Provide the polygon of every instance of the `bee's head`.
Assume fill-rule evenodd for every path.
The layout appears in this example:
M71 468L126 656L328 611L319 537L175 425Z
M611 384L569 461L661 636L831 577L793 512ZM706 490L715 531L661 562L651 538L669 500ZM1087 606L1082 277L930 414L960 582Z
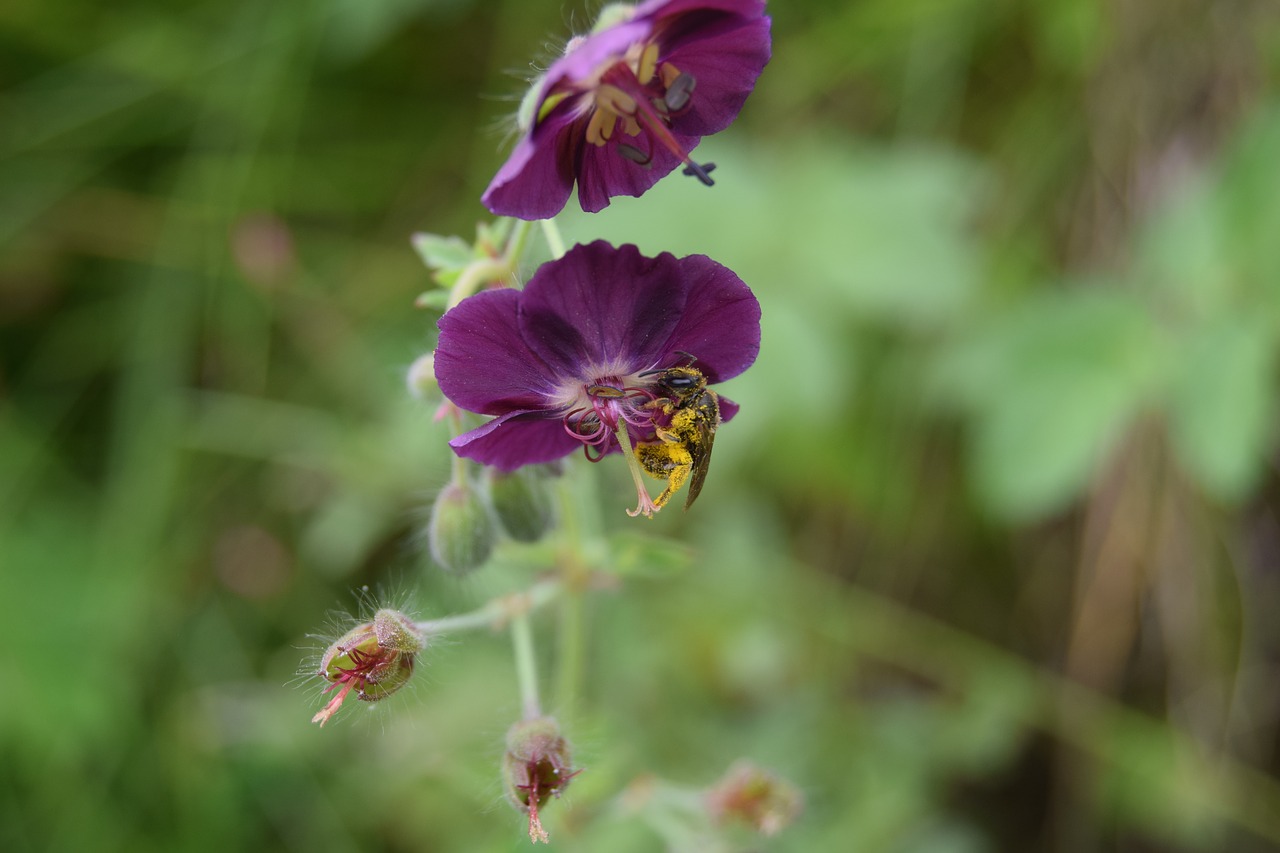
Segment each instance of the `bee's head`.
M664 369L644 372L640 376L656 376L655 384L670 396L680 398L684 398L706 387L706 378L702 372L696 368L684 366L678 366Z

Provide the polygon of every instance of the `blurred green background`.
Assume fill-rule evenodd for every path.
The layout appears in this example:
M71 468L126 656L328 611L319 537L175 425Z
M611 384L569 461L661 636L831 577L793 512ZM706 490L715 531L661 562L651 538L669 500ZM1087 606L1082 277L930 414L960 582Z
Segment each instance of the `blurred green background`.
M1276 367L1280 333L1280 9L1271 0L800 0L774 3L774 58L736 125L697 150L719 166L714 190L675 176L595 217L565 213L565 235L715 257L753 285L764 308L764 345L756 367L723 388L743 411L720 435L711 476L695 510L631 521L623 466L595 466L587 489L612 531L621 586L590 598L587 696L563 723L585 771L546 816L556 850L663 850L659 835L615 800L642 773L704 787L742 756L780 772L804 789L808 809L795 827L753 849L824 851L1254 851L1280 848L1280 678L1280 482L1275 469ZM405 368L433 345L435 315L411 306L430 280L408 242L415 230L472 235L531 59L545 63L594 10L559 0L318 0L314 2L5 1L0 12L0 850L508 851L528 847L522 820L502 803L497 764L519 706L506 637L459 634L427 652L412 690L318 730L319 690L294 675L365 588L428 618L466 610L532 579L520 548L468 579L445 578L422 553L422 522L448 471L447 430L403 390ZM554 676L554 618L536 620L544 675Z

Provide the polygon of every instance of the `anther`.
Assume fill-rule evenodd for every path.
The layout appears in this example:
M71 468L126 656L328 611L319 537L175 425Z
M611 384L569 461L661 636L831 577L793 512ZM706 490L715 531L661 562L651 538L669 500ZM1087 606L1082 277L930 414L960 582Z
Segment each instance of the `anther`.
M650 156L638 148L626 143L618 143L616 147L619 154L628 159L642 166L647 167L651 165L652 159Z
M696 84L696 79L693 75L686 73L680 73L668 87L663 100L667 109L671 111L678 111L684 108L688 103Z

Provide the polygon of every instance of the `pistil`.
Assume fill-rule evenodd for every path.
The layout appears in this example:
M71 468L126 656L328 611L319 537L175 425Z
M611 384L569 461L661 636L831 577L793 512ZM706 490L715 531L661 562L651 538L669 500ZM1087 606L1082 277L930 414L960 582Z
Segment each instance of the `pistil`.
M615 433L622 452L626 460L638 493L638 507L634 510L626 510L629 516L634 517L641 514L651 518L660 508L653 503L644 484L642 469L633 449L625 422L620 421Z

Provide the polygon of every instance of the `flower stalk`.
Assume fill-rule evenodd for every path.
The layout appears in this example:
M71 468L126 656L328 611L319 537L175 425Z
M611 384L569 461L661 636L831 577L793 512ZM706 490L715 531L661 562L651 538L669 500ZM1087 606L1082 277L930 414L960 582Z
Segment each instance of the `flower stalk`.
M538 691L536 665L528 610L516 613L511 619L510 624L518 682L524 719L528 720L542 716Z

